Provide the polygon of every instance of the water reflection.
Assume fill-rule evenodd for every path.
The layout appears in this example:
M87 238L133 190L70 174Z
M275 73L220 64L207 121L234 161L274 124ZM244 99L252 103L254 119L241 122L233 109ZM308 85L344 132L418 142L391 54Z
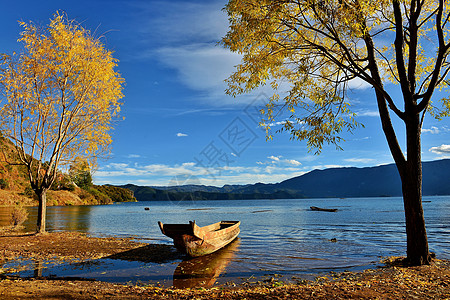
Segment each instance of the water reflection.
M339 271L374 267L382 256L395 256L404 255L406 250L403 205L402 198L372 198L368 199L308 199L296 200L198 201L174 205L170 201L125 203L113 205L86 206L47 207L47 231L82 231L94 236L135 237L151 244L172 245L172 240L162 235L157 224L158 220L165 219L169 223L178 223L195 220L199 223L211 224L218 220L233 219L242 220L240 238L242 242L232 258L226 259L221 275L217 277L216 282L228 281L252 276L259 277L275 273L286 277L321 273L328 270ZM114 282L147 281L154 284L163 282L167 286L172 285L172 280L179 282L179 276L174 276L175 270L182 257L176 257L170 260L155 261L151 253L156 253L163 258L171 256L161 249L153 249L150 245L141 248L142 255L133 251L98 261L102 268L75 272L67 266L49 270L49 265L44 261L43 275L74 276ZM440 197L424 197L424 207L430 250L436 253L438 258L450 259L450 196ZM27 232L35 230L37 209L33 207L29 209L29 219L24 225ZM310 206L339 208L338 213L320 213L310 211ZM202 272L183 267L190 278L205 276ZM0 206L0 223L5 222L10 208ZM207 262L199 262L198 265L205 264L204 270L211 269L215 266L206 266ZM214 278L214 272L210 272L209 278ZM140 256L146 260L135 260ZM143 207L151 207L148 212Z
M60 230L67 231L75 231L88 232L91 226L91 221L92 213L96 206L49 206L47 208L46 225L49 231L56 231ZM36 229L37 217L37 207L26 207L28 214L28 219L23 223L24 231L33 231ZM0 207L0 226L6 226L10 225L12 206Z
M205 287L212 287L221 274L224 274L227 266L233 258L238 250L240 240L236 239L226 247L216 252L206 256L181 261L175 269L176 263L186 256L181 254L171 245L155 245L151 244L112 255L103 258L80 262L68 263L63 261L37 260L31 259L11 261L0 264L0 269L5 270L5 274L31 278L70 278L86 280L98 280L123 283L132 282L141 282L158 283L168 287L172 285L179 288Z
M171 280L176 264L182 260L183 255L176 251L174 247L170 245L149 245L122 252L102 258L78 262L70 262L58 259L44 260L29 258L31 259L19 259L0 262L0 274L17 276L25 278L41 278L86 280L99 280L108 282L123 283L143 283L148 282L149 284L160 283L167 287L172 285Z
M226 247L208 255L185 260L180 263L175 270L173 277L173 285L177 288L188 288L201 287L208 288L213 286L219 276L224 273L227 266L237 252L240 242L239 237Z
M52 227L57 228L62 228L63 230L76 231L87 231L90 226L89 222L91 214L92 207L88 206L75 206L71 208L64 206L57 206L48 212L48 223L55 223Z
M43 273L42 271L43 269L43 261L41 260L36 260L34 264L34 278L42 277Z
M3 206L1 207L0 208L0 227L3 226L7 226L11 225L11 215L13 208L13 206Z

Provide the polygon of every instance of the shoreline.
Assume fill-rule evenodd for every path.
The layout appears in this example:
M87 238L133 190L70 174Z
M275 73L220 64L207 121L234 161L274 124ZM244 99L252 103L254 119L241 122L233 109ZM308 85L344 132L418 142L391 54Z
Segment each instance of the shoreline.
M275 276L263 281L249 281L239 285L232 282L210 288L190 288L186 289L162 288L151 285L143 286L111 283L79 278L51 277L23 278L12 276L5 276L6 271L0 268L0 299L11 299L51 298L56 299L86 299L106 297L112 299L190 299L194 297L198 299L265 299L269 298L280 299L302 299L313 298L317 299L342 298L365 298L398 299L415 297L419 299L439 298L450 298L450 261L436 259L432 265L417 267L403 267L394 263L388 263L385 267L357 272L330 273L312 280L300 280L295 284L282 282ZM154 262L171 259L176 259L180 256L169 246L137 242L132 238L95 238L79 232L54 232L37 236L29 233L17 233L0 231L0 258L1 266L7 261L15 260L19 258L48 259L56 257L62 261L87 261L108 256L128 260L145 258Z

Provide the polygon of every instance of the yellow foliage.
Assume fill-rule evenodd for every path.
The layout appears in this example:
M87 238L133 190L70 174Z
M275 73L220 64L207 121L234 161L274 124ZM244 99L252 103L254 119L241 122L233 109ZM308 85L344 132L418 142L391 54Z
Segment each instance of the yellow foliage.
M268 126L278 118L290 119L291 123L285 122L283 129L290 132L293 138L308 140L308 146L320 152L323 142L336 144L341 140L340 133L345 130L351 131L359 125L354 118L346 93L356 78L373 87L389 108L401 118L403 113L399 107L399 100L392 97L383 86L389 81L400 84L407 105L417 105L418 111L431 110L429 102L435 88L448 88L447 75L450 69L448 32L450 7L446 1L427 0L423 1L387 0L374 1L368 0L294 0L282 1L260 0L230 0L225 8L229 17L230 29L222 41L223 46L242 55L242 62L227 80L228 86L227 93L233 96L251 91L270 82L275 95L268 99L270 109L264 110L262 123L266 126L268 138L272 137ZM443 109L437 116L449 115L448 100L444 99Z
M116 70L118 61L112 56L112 52L106 49L101 41L73 20L69 20L66 15L57 12L47 27L42 28L33 23L19 22L23 29L18 41L23 44L23 52L19 55L3 55L0 76L0 81L4 87L4 101L0 112L1 116L3 134L11 139L17 146L21 162L27 166L30 173L30 179L35 188L46 187L52 182L58 166L71 163L78 156L95 157L108 149L112 139L109 132L112 128L111 121L119 114L124 80ZM44 167L43 162L48 162Z

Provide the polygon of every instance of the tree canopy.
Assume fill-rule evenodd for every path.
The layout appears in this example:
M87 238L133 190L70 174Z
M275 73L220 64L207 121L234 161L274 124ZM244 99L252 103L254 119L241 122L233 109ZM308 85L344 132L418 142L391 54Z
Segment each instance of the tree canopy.
M41 27L32 22L19 22L23 29L18 41L24 46L21 54L2 55L0 77L4 99L0 110L1 128L4 136L12 140L16 147L19 159L16 163L24 165L27 170L32 188L41 198L54 181L58 167L72 163L77 158L92 159L107 150L112 140L109 132L112 128L112 119L116 117L120 110L124 80L116 70L117 61L98 38L93 37L91 32L61 13L57 13L46 28ZM45 198L42 204L45 208ZM45 225L40 231L45 231Z
M401 178L406 224L408 261L416 265L430 262L422 203L421 131L426 112L439 119L450 114L449 80L450 63L449 59L450 41L449 29L450 7L448 1L440 0L318 0L230 0L225 8L229 15L230 29L221 42L232 51L242 54L242 60L228 80L228 93L234 96L270 83L274 91L262 112L263 116L261 124L265 126L268 137L272 138L270 125L281 115L284 130L289 131L293 139L306 140L309 148L320 152L324 143L339 145L344 130L353 131L358 125L351 110L348 92L355 80L363 82L373 88L384 134ZM405 124L406 152L400 145L391 118L392 113ZM445 90L439 96L437 101L431 102L436 90ZM393 92L395 83L399 92Z
M255 0L237 1L231 0L225 8L229 15L230 29L222 41L225 47L242 54L242 62L228 81L228 93L235 96L269 83L275 91L263 112L265 117L262 123L266 128L270 137L270 125L277 116L286 116L279 111L284 109L289 115L282 126L297 139L306 139L310 148L320 150L324 142L336 144L340 141L342 130L354 130L357 126L347 95L348 89L358 80L370 85L379 93L385 103L399 118L404 119L408 100L418 104L415 109L421 112L429 111L437 118L449 115L450 103L447 98L440 99L442 106L432 109L430 100L435 88L448 88L447 76L449 70L448 57L449 41L448 32L449 5L444 1L393 1L345 0L317 1ZM384 87L392 83L399 84L405 99L396 99Z

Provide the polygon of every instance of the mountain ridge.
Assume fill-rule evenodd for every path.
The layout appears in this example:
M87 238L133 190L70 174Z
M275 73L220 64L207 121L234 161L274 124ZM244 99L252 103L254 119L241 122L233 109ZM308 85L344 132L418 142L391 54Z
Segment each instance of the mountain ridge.
M198 185L190 185L167 187L145 187L128 184L120 186L132 190L139 201L164 200L207 200L250 199L311 198L393 197L402 195L400 178L394 163L371 167L347 167L322 169L315 169L305 174L276 183L267 184L261 183L241 185L225 185L221 187ZM442 159L422 163L423 169L423 196L438 195L450 195L450 159Z

